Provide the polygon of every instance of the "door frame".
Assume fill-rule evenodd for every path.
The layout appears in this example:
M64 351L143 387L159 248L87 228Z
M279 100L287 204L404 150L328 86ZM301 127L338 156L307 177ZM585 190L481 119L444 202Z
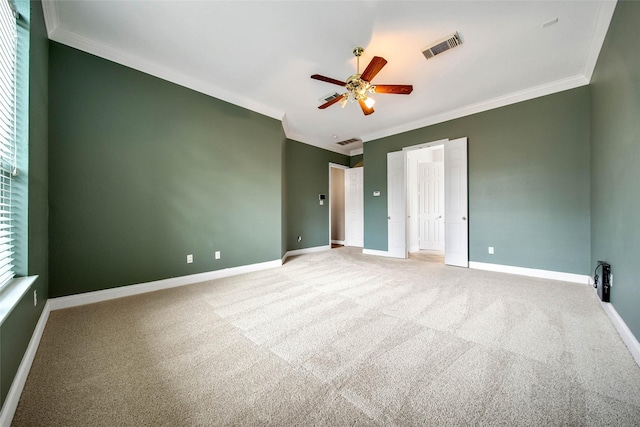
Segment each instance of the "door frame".
M352 168L344 169L344 193L345 197L344 202L344 246L363 248L364 244L364 181L364 167ZM361 240L354 243L350 236L350 234L354 229L350 220L351 216L350 208L353 207L353 195L361 202L361 209L359 209L359 220L361 220L361 227L354 227L358 228L362 236ZM352 174L360 175L361 179L361 184L355 194L351 192L349 188L351 183Z
M409 212L409 202L411 195L409 185L407 184L410 178L409 175L408 158L410 152L416 151L421 149L432 148L446 145L444 144L450 140L448 138L438 140L405 147L402 148L404 156L405 182L405 212ZM410 239L409 228L407 225L407 215L405 215L405 258L408 258ZM446 162L444 167L446 170Z
M439 140L405 147L402 148L404 156L405 188L405 210L404 221L405 225L404 229L405 233L405 249L404 258L408 258L408 253L410 242L409 237L409 231L407 225L407 218L409 193L409 187L407 184L409 178L408 157L409 152L421 149L435 147L440 145L444 146L451 139L448 138ZM446 177L447 171L446 152L445 154L445 161L444 168ZM466 195L468 201L468 195L469 189L467 183ZM468 137L456 138L456 140L464 138L467 142L469 140ZM468 147L467 149L467 171L468 169ZM468 241L468 224L467 226L467 243ZM445 192L445 205L447 196ZM467 221L468 213L464 219ZM445 243L446 241L446 230L445 232ZM445 244L445 255L446 253L446 242ZM445 211L445 219L447 214ZM467 176L467 181L468 183L468 174ZM445 190L446 188L446 181L445 183ZM467 254L467 261L468 259L468 252Z
M335 163L329 162L329 167L328 171L329 175L329 179L328 202L328 207L329 225L328 230L329 248L331 248L332 242L332 195L331 191L332 187L331 169L333 168L346 170L351 167ZM343 209L343 217L344 215L344 207Z

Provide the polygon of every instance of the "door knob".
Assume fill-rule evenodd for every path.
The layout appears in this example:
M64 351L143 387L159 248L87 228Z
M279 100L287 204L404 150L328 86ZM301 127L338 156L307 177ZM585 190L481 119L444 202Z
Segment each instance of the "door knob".
M462 220L466 220L466 217L462 217Z
M388 216L388 220L392 219L390 218L392 217Z

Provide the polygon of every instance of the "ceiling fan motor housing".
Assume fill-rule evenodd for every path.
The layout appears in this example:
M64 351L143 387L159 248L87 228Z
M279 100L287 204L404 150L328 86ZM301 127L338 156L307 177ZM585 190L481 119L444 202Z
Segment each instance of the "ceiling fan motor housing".
M367 92L373 93L375 89L375 86L371 85L371 83L365 80L361 79L361 74L356 74L349 77L346 82L345 87L353 95L356 100L361 99L367 98Z

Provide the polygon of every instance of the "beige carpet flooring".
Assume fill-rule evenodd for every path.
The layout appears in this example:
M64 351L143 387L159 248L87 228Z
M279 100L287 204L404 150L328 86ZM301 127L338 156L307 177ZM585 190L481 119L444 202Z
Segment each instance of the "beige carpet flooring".
M412 259L398 260L363 255L350 247L290 258L283 267L265 271L54 312L50 316L12 424L16 426L216 426L220 425L335 426L499 425L508 426L631 426L640 424L640 370L600 306L590 286L451 267Z
M409 258L414 259L419 261L423 261L435 263L444 263L444 252L440 251L422 250L418 251L409 253Z

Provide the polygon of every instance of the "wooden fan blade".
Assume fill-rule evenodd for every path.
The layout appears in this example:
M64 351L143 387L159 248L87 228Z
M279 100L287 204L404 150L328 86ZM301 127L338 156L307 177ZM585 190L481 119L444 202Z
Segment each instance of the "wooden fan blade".
M379 85L375 84L375 93L392 94L402 94L407 95L411 93L413 89L413 85Z
M318 109L324 109L338 102L343 99L343 96L341 95L319 106Z
M333 84L338 85L344 87L346 83L335 79L317 74L315 74L311 76L311 78Z
M373 108L369 108L362 99L358 100L358 101L364 114L365 115L369 115L373 113L374 111L374 109Z
M376 56L375 55L364 71L361 75L361 79L370 82L386 64L388 62L384 58Z

